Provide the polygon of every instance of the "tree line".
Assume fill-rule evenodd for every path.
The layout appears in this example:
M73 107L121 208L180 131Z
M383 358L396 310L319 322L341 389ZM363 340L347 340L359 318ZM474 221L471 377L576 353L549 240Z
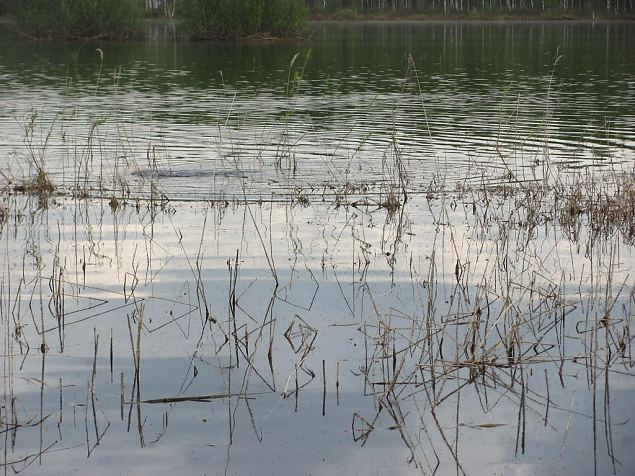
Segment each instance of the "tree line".
M457 16L518 15L529 16L579 14L595 17L611 16L618 17L625 14L633 14L635 0L114 0L0 0L0 13L8 11L14 16L24 34L36 37L90 38L103 37L122 37L139 35L142 17L156 15L183 19L184 30L192 37L230 39L261 34L279 37L295 36L302 32L309 13L353 16L359 14L402 16L413 15L452 15Z
M616 15L634 11L634 0L306 0L307 5L311 11L336 11L346 10L365 13L379 12L410 13L476 14L489 12L538 14L543 12L564 13L570 12L591 13Z
M22 33L28 36L40 38L48 37L63 38L116 38L138 36L141 31L141 20L146 16L158 14L182 19L185 32L195 38L231 39L258 34L285 37L297 35L304 27L307 14L306 0L25 0L0 0L0 9L5 9L15 18Z

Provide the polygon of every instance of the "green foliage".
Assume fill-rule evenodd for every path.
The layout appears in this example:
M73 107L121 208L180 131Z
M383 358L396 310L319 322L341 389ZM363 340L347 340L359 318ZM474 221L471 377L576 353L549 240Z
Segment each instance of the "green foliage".
M30 35L38 37L48 36L53 28L59 23L59 12L51 8L52 2L49 0L24 0L20 2L12 2L11 6L11 11L22 29Z
M268 0L267 5L266 23L264 29L277 36L285 36L297 33L303 28L307 15L307 9L305 3L301 0Z
M265 32L280 36L286 36L296 33L303 27L306 16L306 8L303 0L182 0L179 14L184 18L186 27L195 37L234 38Z
M254 33L260 31L263 20L264 9L265 5L265 0L245 0L242 2L237 2L233 2L243 6L242 7L241 29L246 33Z
M183 18L186 29L196 35L200 35L211 30L213 23L213 14L216 2L212 2L208 0L184 0L178 7L178 15Z
M78 38L103 37L119 37L131 35L137 32L143 12L143 0L21 0L17 2L12 2L11 10L24 32L35 37L55 37Z

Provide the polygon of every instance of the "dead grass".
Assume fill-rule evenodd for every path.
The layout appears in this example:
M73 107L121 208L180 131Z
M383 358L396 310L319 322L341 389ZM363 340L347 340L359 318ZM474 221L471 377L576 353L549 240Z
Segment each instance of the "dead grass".
M20 193L25 193L35 195L41 198L50 198L56 190L56 188L49 176L45 171L40 169L32 178L23 181L19 184L14 186L13 191Z

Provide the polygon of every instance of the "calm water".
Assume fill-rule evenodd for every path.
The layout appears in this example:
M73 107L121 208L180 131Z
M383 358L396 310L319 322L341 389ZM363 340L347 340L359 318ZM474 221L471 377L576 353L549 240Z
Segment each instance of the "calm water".
M195 198L241 190L236 178L222 171L246 170L253 194L284 193L289 186L319 189L348 181L354 172L356 181L372 185L386 179L384 161L397 151L409 165L410 187L427 187L435 174L452 183L457 180L499 180L511 167L520 179L530 180L541 174L531 167L546 157L550 164L570 167L632 163L635 144L634 117L635 26L631 23L374 23L313 25L313 36L304 42L240 43L236 44L172 42L168 26L149 26L151 39L135 43L22 42L2 30L0 56L0 129L0 155L17 177L24 174L24 125L32 111L39 113L32 142L40 153L46 141L45 162L58 183L89 182L92 187L118 188L114 175L136 188L143 187L147 170L154 168L162 189L172 197ZM295 175L292 180L274 165L279 161L294 164ZM77 155L94 173L89 177L77 170Z
M302 474L430 474L525 475L632 474L634 467L632 317L635 313L635 233L632 222L635 127L635 25L628 23L336 23L314 25L314 36L302 42L189 43L171 40L168 26L149 26L150 40L133 43L26 42L0 30L0 315L2 324L1 461L7 474ZM29 178L39 166L48 172L59 190L49 201L13 193L3 184ZM390 191L398 195L399 208L386 207ZM537 188L544 177L559 186Z

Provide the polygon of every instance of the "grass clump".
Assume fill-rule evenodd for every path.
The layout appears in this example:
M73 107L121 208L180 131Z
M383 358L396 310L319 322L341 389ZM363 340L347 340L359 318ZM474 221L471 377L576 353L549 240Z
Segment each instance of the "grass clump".
M43 198L48 198L55 192L55 186L47 173L42 170L38 170L38 172L31 178L22 182L14 187L14 190L19 193L25 193L34 195Z
M184 20L186 28L193 37L211 39L233 39L260 34L267 34L279 37L287 37L296 35L303 29L307 14L306 6L302 0L184 0L181 7L180 15Z
M11 11L24 34L39 38L53 37L70 38L111 38L131 36L138 32L144 9L143 0L22 0L11 4Z

